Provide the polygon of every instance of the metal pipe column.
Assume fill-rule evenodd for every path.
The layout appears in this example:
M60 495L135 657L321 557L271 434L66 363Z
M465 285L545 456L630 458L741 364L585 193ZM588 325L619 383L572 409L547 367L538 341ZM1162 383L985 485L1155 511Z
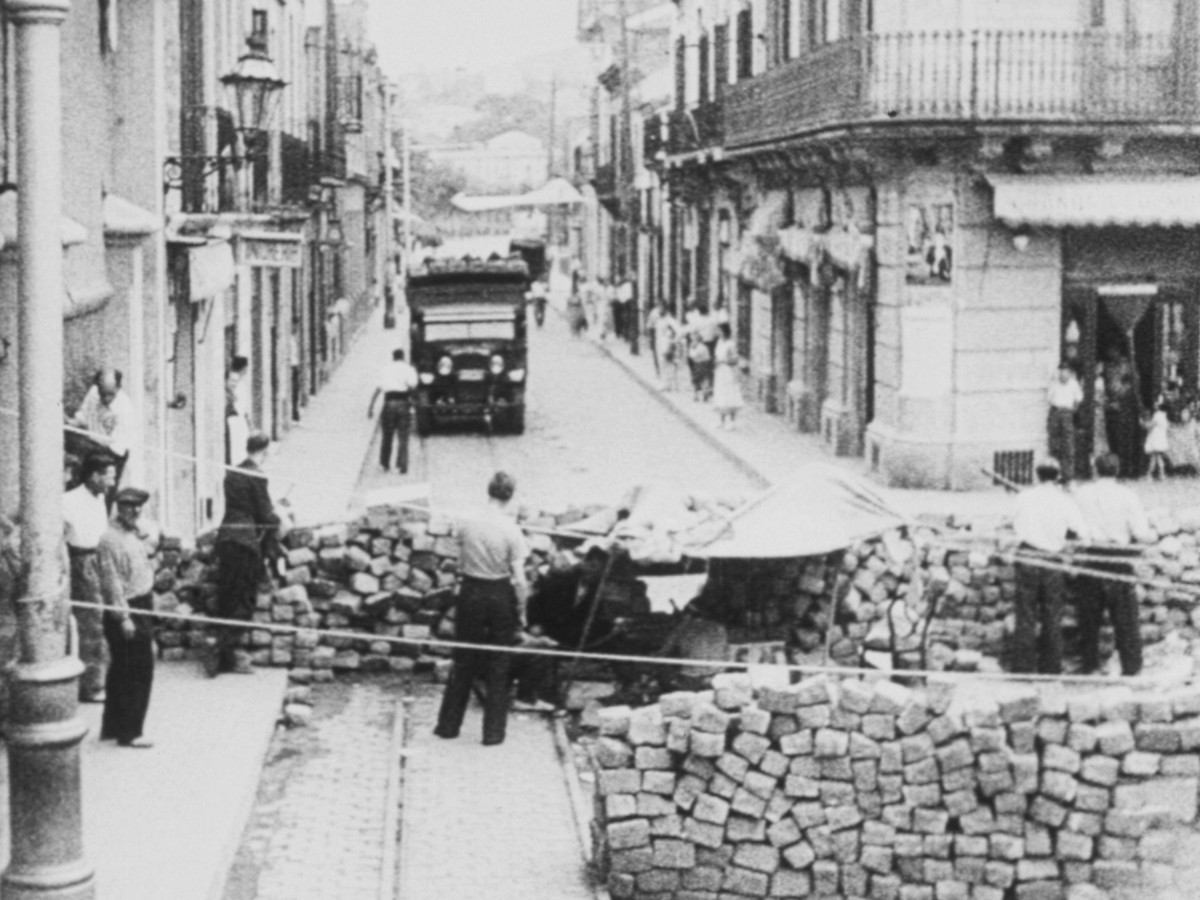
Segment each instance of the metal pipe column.
M95 895L93 872L83 853L80 745L87 729L77 714L77 682L83 665L66 655L67 593L63 563L61 501L63 343L61 26L70 8L70 0L5 0L15 30L18 142L19 317L21 522L24 593L16 602L21 656L10 678L10 722L7 734L10 792L11 859L0 879L0 897L4 900L88 900Z

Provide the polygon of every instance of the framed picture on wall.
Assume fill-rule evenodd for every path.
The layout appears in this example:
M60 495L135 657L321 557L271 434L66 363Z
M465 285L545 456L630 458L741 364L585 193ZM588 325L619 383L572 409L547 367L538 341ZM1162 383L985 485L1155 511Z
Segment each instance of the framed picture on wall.
M954 218L952 203L915 203L908 206L905 220L907 244L906 280L910 284L935 285L949 285L952 281L953 270Z

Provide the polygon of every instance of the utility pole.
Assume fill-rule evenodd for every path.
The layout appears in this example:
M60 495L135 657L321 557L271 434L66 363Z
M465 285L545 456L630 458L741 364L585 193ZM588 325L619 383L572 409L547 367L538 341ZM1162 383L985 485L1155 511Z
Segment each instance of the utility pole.
M62 554L63 525L61 512L62 406L63 363L62 154L61 26L70 9L70 0L6 0L5 6L15 31L18 160L19 306L19 378L22 595L15 599L20 657L9 678L10 722L6 732L9 774L10 862L0 879L0 899L11 900L91 900L95 895L94 874L83 853L80 743L88 730L78 715L78 679L84 666L65 654L68 605Z
M385 315L391 316L394 323L396 297L394 288L396 283L394 235L394 180L393 165L395 158L393 143L394 136L392 128L392 109L394 97L394 88L391 82L385 80L382 86L384 149L384 213L385 217L384 240L384 257L385 296L387 300L385 304Z
M412 151L411 138L411 120L405 122L403 130L403 149L402 154L404 198L403 202L405 215L404 222L404 252L403 261L405 290L407 291L407 284L408 272L412 265L413 239L412 178L411 155Z
M631 78L627 0L618 0L621 103L620 147L617 153L621 217L623 230L622 237L626 244L624 276L632 286L631 315L628 323L631 354L638 355L640 351L641 314L638 286L638 206L634 180L634 157L632 143L632 112L630 86Z

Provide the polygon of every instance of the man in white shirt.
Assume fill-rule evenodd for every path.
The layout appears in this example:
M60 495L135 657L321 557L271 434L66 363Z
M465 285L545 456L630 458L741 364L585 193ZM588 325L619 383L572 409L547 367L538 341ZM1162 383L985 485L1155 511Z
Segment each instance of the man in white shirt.
M105 446L114 458L115 472L114 487L119 482L135 440L137 422L132 402L122 388L122 373L113 369L104 369L98 372L83 401L71 420L71 424L83 429Z
M1012 671L1057 674L1062 672L1063 650L1061 624L1065 594L1065 577L1061 571L1017 559L1016 566L1015 628L1013 638ZM1029 558L1040 555L1052 564L1062 564L1061 558L1046 554L1061 554L1066 548L1068 535L1073 533L1079 540L1090 541L1090 531L1077 505L1058 483L1060 468L1055 460L1049 459L1037 464L1035 471L1039 483L1018 496L1013 526L1020 543L1020 552Z
M401 349L395 349L392 360L381 369L378 382L369 404L368 418L373 417L376 400L382 395L383 407L380 419L381 438L380 464L385 473L391 469L393 441L397 444L396 464L401 474L407 474L409 462L409 439L412 421L412 393L419 384L418 373L405 359L405 352Z
M113 458L103 454L94 454L85 458L80 469L81 484L63 495L64 536L69 556L71 599L92 604L100 604L102 599L97 551L101 539L108 527L106 495L115 483L115 468ZM105 702L104 688L108 659L103 627L103 612L95 608L74 607L72 611L77 625L79 657L85 668L80 681L79 699L83 702Z
M1084 579L1078 609L1083 671L1088 674L1099 670L1099 636L1103 614L1107 609L1112 626L1123 675L1137 675L1142 667L1142 646L1135 585L1103 576L1107 574L1131 575L1131 565L1120 558L1139 555L1135 544L1152 544L1156 539L1137 493L1116 481L1120 466L1119 458L1110 452L1095 459L1096 480L1077 487L1075 497L1090 530L1092 539L1103 546L1086 548L1089 555L1114 557L1113 563L1093 563L1088 566L1100 573L1097 577Z
M1063 361L1057 369L1057 373L1048 390L1047 397L1049 407L1047 425L1049 455L1058 460L1067 480L1077 477L1075 420L1077 411L1084 398L1079 382L1069 364Z
M528 586L524 566L530 551L523 534L508 509L515 491L515 481L504 472L497 472L488 484L489 505L484 513L461 522L456 530L459 553L459 589L456 607L455 640L477 645L510 646L517 644L525 627ZM480 649L459 649L454 651L454 663L441 702L435 734L449 740L459 736L474 680L484 678L487 690L483 720L483 744L490 745L502 744L506 732L511 654L490 652Z

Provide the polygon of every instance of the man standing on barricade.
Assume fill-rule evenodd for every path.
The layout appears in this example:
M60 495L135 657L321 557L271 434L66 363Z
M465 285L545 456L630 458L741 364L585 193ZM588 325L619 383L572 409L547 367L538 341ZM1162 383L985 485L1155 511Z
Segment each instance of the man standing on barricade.
M246 442L247 458L235 469L227 470L224 483L225 511L216 542L218 566L218 617L250 623L255 607L258 586L264 575L263 554L278 552L278 531L281 523L270 498L267 479L261 470L271 440L261 432L253 432ZM252 671L247 653L236 648L246 629L235 626L218 626L215 646L206 646L204 664L206 673L212 678L224 670L247 675Z
M63 496L64 536L69 557L71 598L94 606L72 608L77 627L78 655L85 668L79 684L79 698L81 702L97 703L104 702L107 659L103 611L96 607L102 603L97 551L101 538L109 527L106 497L115 482L115 460L106 454L95 453L85 457L80 470L80 483Z
M515 646L525 624L528 589L524 566L530 551L523 534L507 508L515 491L515 481L504 472L496 472L488 486L489 505L485 511L458 524L457 533L459 556L459 588L456 613L456 640L473 644ZM445 689L434 734L445 739L458 737L474 680L484 678L487 692L484 709L483 744L496 745L504 741L509 698L511 654L472 649L456 649L450 676Z
M1113 579L1105 575L1131 576L1132 567L1128 559L1139 554L1137 543L1152 543L1156 538L1137 494L1130 488L1116 481L1121 462L1114 453L1101 455L1095 462L1096 479L1077 488L1074 494L1091 534L1091 539L1101 545L1087 548L1087 555L1115 558L1113 562L1088 562L1087 567L1101 574L1083 579L1078 611L1083 672L1089 674L1099 671L1099 637L1103 613L1107 610L1113 629L1123 675L1137 675L1142 669L1142 649L1136 589L1134 583Z
M121 747L148 748L153 744L142 736L153 681L154 665L153 621L150 616L132 614L136 611L152 612L154 571L149 559L149 551L138 525L141 509L150 496L143 490L126 486L115 497L116 514L98 544L97 555L105 607L104 632L111 658L106 680L106 697L100 736L101 740L114 739Z
M1086 541L1090 534L1079 508L1058 483L1061 468L1052 457L1036 465L1035 473L1039 483L1019 494L1013 526L1020 543L1016 568L1015 626L1012 649L1012 671L1022 673L1060 674L1062 670L1063 650L1061 625L1065 592L1065 575L1060 567L1064 562L1058 555L1064 552L1069 534Z

